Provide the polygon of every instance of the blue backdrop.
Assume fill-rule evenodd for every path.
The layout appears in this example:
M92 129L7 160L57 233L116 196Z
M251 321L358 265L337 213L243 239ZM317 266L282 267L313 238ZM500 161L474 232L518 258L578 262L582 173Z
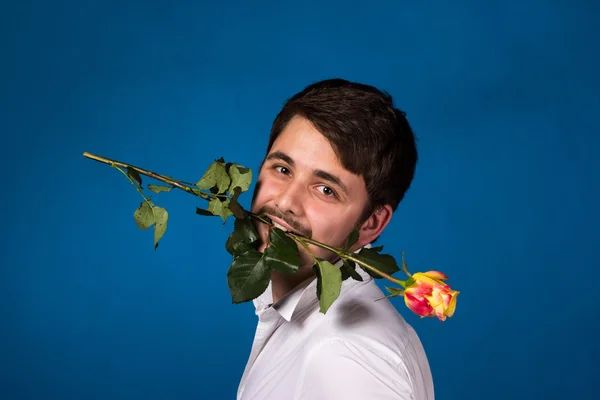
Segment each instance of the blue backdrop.
M398 258L404 249L412 270L441 269L449 275L452 286L461 291L455 316L446 322L415 318L399 300L396 306L419 333L429 357L438 399L526 399L595 398L592 390L600 374L597 332L600 315L597 292L600 161L595 156L600 145L597 111L600 106L598 2L587 1L538 1L513 2L456 1L280 2L188 2L22 1L1 7L0 117L2 187L0 245L0 399L233 399L248 355L256 324L252 304L232 305L225 280L230 258L223 245L233 226L194 215L196 205L206 205L181 192L156 195L155 200L170 212L169 228L157 251L153 251L151 231L139 231L131 215L142 199L117 171L82 156L87 151L195 182L213 160L222 156L257 170L264 153L270 124L286 98L316 80L337 76L372 84L390 92L407 115L419 139L420 160L414 184L379 243ZM244 195L241 204L249 206L250 194Z

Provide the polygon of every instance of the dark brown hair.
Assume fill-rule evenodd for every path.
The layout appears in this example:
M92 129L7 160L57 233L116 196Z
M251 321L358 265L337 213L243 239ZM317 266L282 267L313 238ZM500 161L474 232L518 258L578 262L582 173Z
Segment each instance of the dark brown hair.
M409 188L413 178L418 156L413 132L405 116L404 112L394 107L392 96L374 87L341 79L330 79L311 84L288 100L273 122L267 149L268 154L275 140L294 116L300 116L307 119L327 138L343 166L348 170L363 177L368 192L369 202L363 213L362 221L369 217L378 207L388 204L395 210Z

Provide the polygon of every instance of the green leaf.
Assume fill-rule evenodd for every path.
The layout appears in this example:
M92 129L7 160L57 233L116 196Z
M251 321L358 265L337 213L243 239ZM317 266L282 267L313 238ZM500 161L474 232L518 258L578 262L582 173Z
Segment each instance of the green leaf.
M154 224L155 221L151 206L148 202L145 201L141 203L139 208L135 210L134 215L134 219L137 225L140 229L145 230Z
M229 269L227 276L229 289L231 294L233 303L240 303L252 300L261 295L267 289L270 279L270 271L264 259L263 254L255 250L251 250L235 258Z
M320 301L322 289L322 280L319 267L317 263L315 262L312 267L314 273L317 278L316 290L317 292L317 297Z
M363 248L359 253L352 255L356 258L368 264L389 275L392 275L400 270L395 260L391 255L385 254L378 254L378 251L382 250L383 246L375 248ZM361 266L366 272L374 278L378 280L381 276L364 267Z
M173 186L156 185L148 184L148 189L155 193L166 192L168 192L172 190Z
M228 189L231 179L228 174L223 163L218 160L213 162L200 180L196 184L197 187L204 190L208 190L214 187L218 188L217 189L217 194L224 193Z
M239 196L242 192L240 188L239 187L235 187L233 191L234 191L234 195L233 196L228 204L228 208L237 219L243 219L247 218L247 213L241 206L238 202L237 200Z
M235 256L240 255L250 250L254 250L254 244L259 238L252 222L248 219L240 220L242 219L236 219L234 223L234 230L230 235L226 243L226 248L229 253Z
M267 247L264 252L267 264L269 267L282 273L297 273L301 263L300 257L298 251L298 247L295 241L284 233L284 231L278 228L273 228L270 232L270 246Z
M226 242L226 249L229 253L235 257L240 255L246 252L254 249L254 246L250 243L246 242L240 234L239 232L233 231L229 236Z
M253 223L249 218L244 220L236 220L234 224L234 229L240 233L246 242L253 243L260 239Z
M343 264L341 268L342 278L343 281L351 277L356 280L359 281L363 281L363 279L361 275L355 270L355 263L349 261L345 259L343 259Z
M239 195L242 193L239 187L237 187L233 189L234 194L230 200L229 199L228 207L232 214L238 219L243 219L247 218L248 214L238 202Z
M222 202L220 199L216 198L209 202L208 211L215 215L220 216L223 220L225 222L228 216L233 215L227 207L229 201Z
M134 218L139 228L145 230L154 225L154 248L158 248L158 243L166 231L168 222L168 214L166 209L157 206L150 202L142 202L139 208L134 213Z
M223 202L223 212L221 215L222 218L224 223L225 223L227 218L234 215L232 211L231 211L229 207L230 203L230 200L227 200Z
M136 170L131 167L127 167L127 175L136 182L139 184L137 185L141 187L142 183L142 180L140 174Z
M165 209L161 207L155 206L153 209L155 225L154 228L154 244L155 250L158 246L158 243L166 231L168 222L168 213Z
M320 303L320 310L324 315L329 308L340 295L342 282L340 269L326 260L318 259L317 265L313 266L313 269L317 269L316 273L318 281L317 286L318 295Z
M354 228L350 235L344 248L344 250L348 250L358 241L359 237L359 233L357 229L355 228Z
M252 181L252 173L251 169L242 166L237 164L232 164L228 170L229 175L231 178L231 182L229 190L232 191L238 186L241 190L243 192L247 191Z
M196 213L203 216L210 216L214 217L216 215L211 212L207 210L196 207Z

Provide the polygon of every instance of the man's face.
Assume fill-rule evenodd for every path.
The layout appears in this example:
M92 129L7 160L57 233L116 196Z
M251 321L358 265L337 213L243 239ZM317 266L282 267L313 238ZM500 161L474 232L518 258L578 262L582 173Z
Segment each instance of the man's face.
M361 216L368 199L365 183L362 177L354 174L344 168L326 138L307 120L301 117L295 117L288 124L275 141L268 154L260 171L252 206L252 212L258 214L266 214L275 222L290 230L318 241L336 247L342 247ZM311 244L310 249L317 257L329 260L335 259L334 253ZM299 245L303 265L313 265L313 258ZM258 233L265 243L268 232L266 224L257 222Z

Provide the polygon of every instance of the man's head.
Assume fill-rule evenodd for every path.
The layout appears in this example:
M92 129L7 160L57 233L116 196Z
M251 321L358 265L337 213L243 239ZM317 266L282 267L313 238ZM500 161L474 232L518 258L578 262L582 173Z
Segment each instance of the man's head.
M253 212L266 213L302 234L312 234L313 239L341 248L353 227L359 228L360 236L357 248L376 239L386 226L413 179L417 157L414 135L403 112L394 107L391 96L370 86L334 78L312 84L288 100L274 121L267 148L267 155L261 167L252 208ZM319 249L316 254L329 258Z

